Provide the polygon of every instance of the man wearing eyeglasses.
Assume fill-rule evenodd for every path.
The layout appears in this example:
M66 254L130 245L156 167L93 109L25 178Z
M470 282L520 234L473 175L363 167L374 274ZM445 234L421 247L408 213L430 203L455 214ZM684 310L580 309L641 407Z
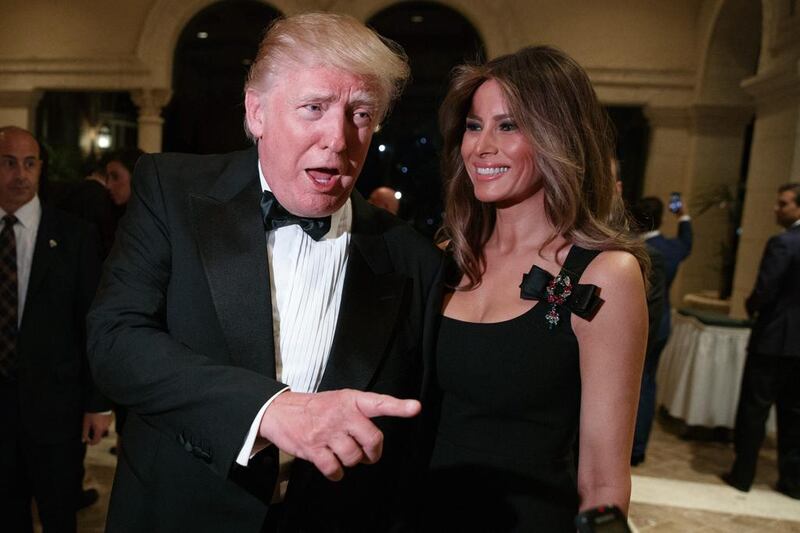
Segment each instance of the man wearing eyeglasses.
M31 499L35 499L44 533L51 531L68 532L76 530L77 488L82 480L82 457L85 443L97 443L110 423L110 415L101 413L109 408L103 398L92 391L85 354L85 317L99 277L98 242L88 225L68 214L42 205L37 194L42 168L39 144L29 132L19 127L0 127L0 429L0 514L4 528L16 532L32 532Z

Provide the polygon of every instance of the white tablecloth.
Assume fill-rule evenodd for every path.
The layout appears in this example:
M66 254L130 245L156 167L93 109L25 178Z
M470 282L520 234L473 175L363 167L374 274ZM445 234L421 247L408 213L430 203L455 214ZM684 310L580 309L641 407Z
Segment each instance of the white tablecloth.
M712 326L704 324L694 317L673 313L671 336L661 356L657 373L657 403L664 406L670 415L682 419L690 426L721 427L733 428L746 356L746 348L750 333L750 328ZM769 421L770 430L774 429L774 421Z

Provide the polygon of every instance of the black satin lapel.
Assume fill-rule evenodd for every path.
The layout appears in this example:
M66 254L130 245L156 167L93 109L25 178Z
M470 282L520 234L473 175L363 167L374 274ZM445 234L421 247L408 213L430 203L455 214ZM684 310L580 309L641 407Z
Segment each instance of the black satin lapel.
M406 280L400 276L384 269L375 270L373 265L390 265L384 242L381 236L353 234L352 239L336 332L330 356L318 390L330 390L340 388L368 389L383 358L389 341L396 327Z
M191 203L196 241L200 251L212 297L223 332L227 340L233 360L240 366L274 377L275 373L271 300L265 234L260 216L259 200L260 190L258 181L253 181L227 203L212 198L192 196Z
M26 301L30 301L30 296L36 292L44 279L51 262L57 252L57 249L60 244L60 234L58 228L53 219L54 214L48 208L43 208L36 239L27 291Z

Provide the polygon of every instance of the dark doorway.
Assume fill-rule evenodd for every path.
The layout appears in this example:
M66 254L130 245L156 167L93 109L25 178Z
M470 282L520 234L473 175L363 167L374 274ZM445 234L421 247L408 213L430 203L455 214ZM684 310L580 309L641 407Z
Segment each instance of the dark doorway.
M473 62L484 56L484 45L476 30L467 19L452 9L436 3L411 1L397 4L382 10L369 20L368 24L382 35L399 43L408 55L412 72L412 80L381 130L374 136L364 171L359 179L358 188L365 195L382 184L402 192L400 216L412 222L414 226L424 234L432 236L441 223L442 202L439 160L441 145L437 116L439 106L447 90L450 72L454 66L469 61Z
M44 148L44 156L47 163L47 177L52 181L78 181L88 175L104 154L114 149L137 146L137 110L127 91L46 91L37 106L35 133Z
M623 197L628 204L639 199L642 195L650 132L649 124L640 106L610 106L606 108L616 131L616 156L619 162L620 179L623 185Z
M173 71L173 97L164 112L163 150L196 153L219 153L250 147L243 128L243 90L245 78L251 62L255 57L263 33L268 24L281 14L275 9L255 0L230 0L211 5L193 17L181 33L175 52Z

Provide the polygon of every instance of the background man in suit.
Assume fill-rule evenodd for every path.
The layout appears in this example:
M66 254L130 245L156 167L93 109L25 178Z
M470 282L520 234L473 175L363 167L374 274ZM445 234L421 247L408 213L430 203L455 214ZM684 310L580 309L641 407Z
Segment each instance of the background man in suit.
M108 531L383 531L399 525L402 513L414 510L404 500L416 493L411 475L421 470L419 401L398 398L421 398L431 377L432 324L441 310L437 284L441 262L437 249L401 221L370 205L353 190L373 134L409 73L404 55L352 17L329 14L305 14L277 21L266 33L246 84L246 126L257 147L247 151L215 156L161 155L142 157L134 172L133 191L89 319L91 364L100 387L116 402L130 408L109 511ZM276 483L278 452L295 457L293 464L280 457L280 480L289 470L288 483Z
M690 219L682 206L672 213L679 218L677 238L668 238L662 235L660 230L664 209L663 201L655 197L645 197L636 202L631 209L631 215L649 250L654 250L660 254L663 266L664 284L663 310L658 328L648 339L648 347L644 364L641 390L631 458L631 465L636 466L644 460L655 411L656 384L655 377L661 353L666 345L671 329L671 308L669 293L680 263L690 255L692 244L692 229Z
M735 444L736 458L731 472L722 476L726 482L741 491L749 491L755 475L758 453L765 435L765 425L772 403L777 406L779 473L778 490L796 499L800 499L800 286L800 183L792 183L780 186L774 210L777 223L787 230L769 239L762 258L754 289L746 302L747 313L756 320L750 338L737 413L735 431Z
M44 531L75 531L75 509L83 470L81 466L84 442L97 443L110 423L110 414L100 414L109 406L92 388L85 356L85 317L99 276L99 255L96 236L85 223L65 213L42 206L37 195L41 170L40 147L29 131L14 127L2 127L0 131L0 213L3 223L0 239L0 312L0 486L0 516L10 531L32 531L31 498L35 498Z
M400 208L400 200L395 190L389 187L382 186L373 190L368 199L369 203L375 206L386 210L395 215L398 215Z
M57 198L55 194L51 196L53 204L60 209L71 213L95 226L100 236L101 245L100 250L101 256L104 260L110 251L121 211L113 202L106 187L106 178L104 166L100 163L96 163L89 168L86 178L76 183L70 183L63 188Z

